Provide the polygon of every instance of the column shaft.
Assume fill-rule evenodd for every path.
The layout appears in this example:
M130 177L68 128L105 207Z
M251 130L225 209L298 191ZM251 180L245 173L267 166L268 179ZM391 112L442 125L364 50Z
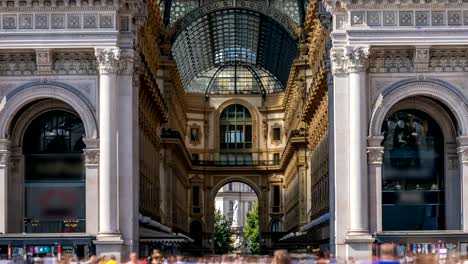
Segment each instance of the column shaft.
M349 116L350 120L349 143L349 186L350 198L349 202L350 206L350 232L361 233L368 233L368 194L366 150L366 114L365 77L365 72L349 72Z
M99 115L100 143L99 166L99 234L119 234L118 221L118 200L117 193L118 189L117 166L117 107L117 76L119 53L119 48L110 49L98 50L96 52L100 72L99 83L100 90L99 99Z

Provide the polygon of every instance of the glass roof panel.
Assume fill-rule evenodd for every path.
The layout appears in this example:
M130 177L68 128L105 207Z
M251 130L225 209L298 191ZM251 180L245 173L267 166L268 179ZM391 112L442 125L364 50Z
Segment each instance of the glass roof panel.
M297 44L288 32L274 20L262 14L253 11L241 9L227 9L212 12L198 19L179 32L173 45L172 52L182 77L183 83L188 91L211 94L222 93L262 93L281 92L286 84L292 62L297 55ZM239 80L233 80L234 75Z

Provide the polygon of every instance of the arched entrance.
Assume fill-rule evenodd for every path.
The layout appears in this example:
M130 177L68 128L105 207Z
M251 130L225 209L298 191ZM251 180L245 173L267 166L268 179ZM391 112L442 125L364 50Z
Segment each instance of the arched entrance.
M460 201L460 172L457 166L456 145L457 130L462 130L458 113L451 111L449 106L440 100L420 94L403 98L390 105L386 104L388 99L394 98L395 95L384 100L381 109L375 112L374 118L379 116L380 131L378 136L370 137L368 150L371 186L371 190L375 190L377 199L370 202L377 205L372 212L372 229L378 232L393 231L456 230L461 228ZM376 127L371 127L375 136L377 133ZM380 111L386 108L385 115ZM382 157L378 158L377 151Z
M243 182L233 181L226 184L221 187L216 194L215 199L215 211L214 232L213 236L215 253L221 254L230 252L234 252L258 254L260 243L260 229L258 209L258 198L253 188Z
M71 112L60 110L50 110L35 117L29 125L24 135L22 147L24 158L24 202L25 210L23 231L27 233L85 233L85 175L83 153L85 146L83 139L85 133L83 123L79 117Z

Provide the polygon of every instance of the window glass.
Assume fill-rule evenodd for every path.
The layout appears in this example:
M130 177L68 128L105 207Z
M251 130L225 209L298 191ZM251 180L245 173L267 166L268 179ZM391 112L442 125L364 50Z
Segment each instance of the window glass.
M24 136L23 145L23 151L25 159L25 233L56 233L85 232L85 185L83 151L85 145L82 140L85 133L83 123L76 115L63 111L50 111L39 116L31 122Z
M251 163L252 133L252 125L251 114L243 105L233 104L224 109L220 116L220 147L221 151L220 155L222 163L233 165L245 165L246 162Z
M426 113L415 110L404 110L394 113L384 121L382 130L384 137L383 175L382 182L382 200L383 230L438 230L445 229L445 199L444 170L444 139L439 125Z

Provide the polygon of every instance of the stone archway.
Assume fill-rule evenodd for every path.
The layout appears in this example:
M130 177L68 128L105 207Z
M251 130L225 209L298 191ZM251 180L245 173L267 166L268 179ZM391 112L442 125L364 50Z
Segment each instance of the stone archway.
M467 134L468 109L465 98L458 93L454 88L444 82L426 80L407 80L395 84L385 90L375 104L372 110L369 125L369 134L367 151L368 155L368 166L371 195L370 221L371 227L371 232L382 232L382 175L384 149L381 145L383 138L381 131L385 119L393 113L406 109L413 109L421 111L432 117L439 125L444 138L444 156L446 187L447 211L452 212L450 217L446 217L447 229L460 229L460 206L460 190L459 185L464 173L458 169L457 148L457 136Z
M371 111L371 115L369 125L369 137L381 136L381 127L386 116L390 109L397 103L408 97L417 96L426 96L434 98L438 100L447 106L455 116L457 125L457 135L468 135L468 106L465 98L460 95L455 88L445 82L426 80L405 80L407 81L397 83L387 88L377 100Z
M214 246L211 239L213 239L214 223L215 198L218 192L221 188L229 183L236 182L244 183L252 188L256 194L259 208L259 223L260 233L261 233L268 229L269 224L268 209L268 205L269 189L263 185L264 180L262 174L252 175L246 171L247 176L231 175L209 175L207 180L213 183L211 188L206 189L205 196L204 216L205 220L205 238L212 242L208 243L213 250ZM267 184L267 179L264 183ZM259 239L262 239L261 234Z
M21 194L24 183L25 163L24 156L22 152L22 144L25 131L33 120L38 116L52 110L58 110L71 113L80 118L84 126L84 136L83 140L86 145L84 152L85 164L86 190L86 233L97 233L98 209L95 202L98 197L98 186L96 182L98 171L99 148L98 143L98 127L95 116L95 111L90 102L77 90L69 85L53 82L43 82L41 83L31 83L18 87L6 96L5 101L0 110L0 137L5 138L1 151L7 153L6 166L2 167L6 176L10 179L6 186L8 195L14 195L8 200L15 202L6 204L6 218L1 220L6 221L5 233L21 233L23 229L24 210L18 208L23 208L24 202ZM13 210L7 208L17 208Z

